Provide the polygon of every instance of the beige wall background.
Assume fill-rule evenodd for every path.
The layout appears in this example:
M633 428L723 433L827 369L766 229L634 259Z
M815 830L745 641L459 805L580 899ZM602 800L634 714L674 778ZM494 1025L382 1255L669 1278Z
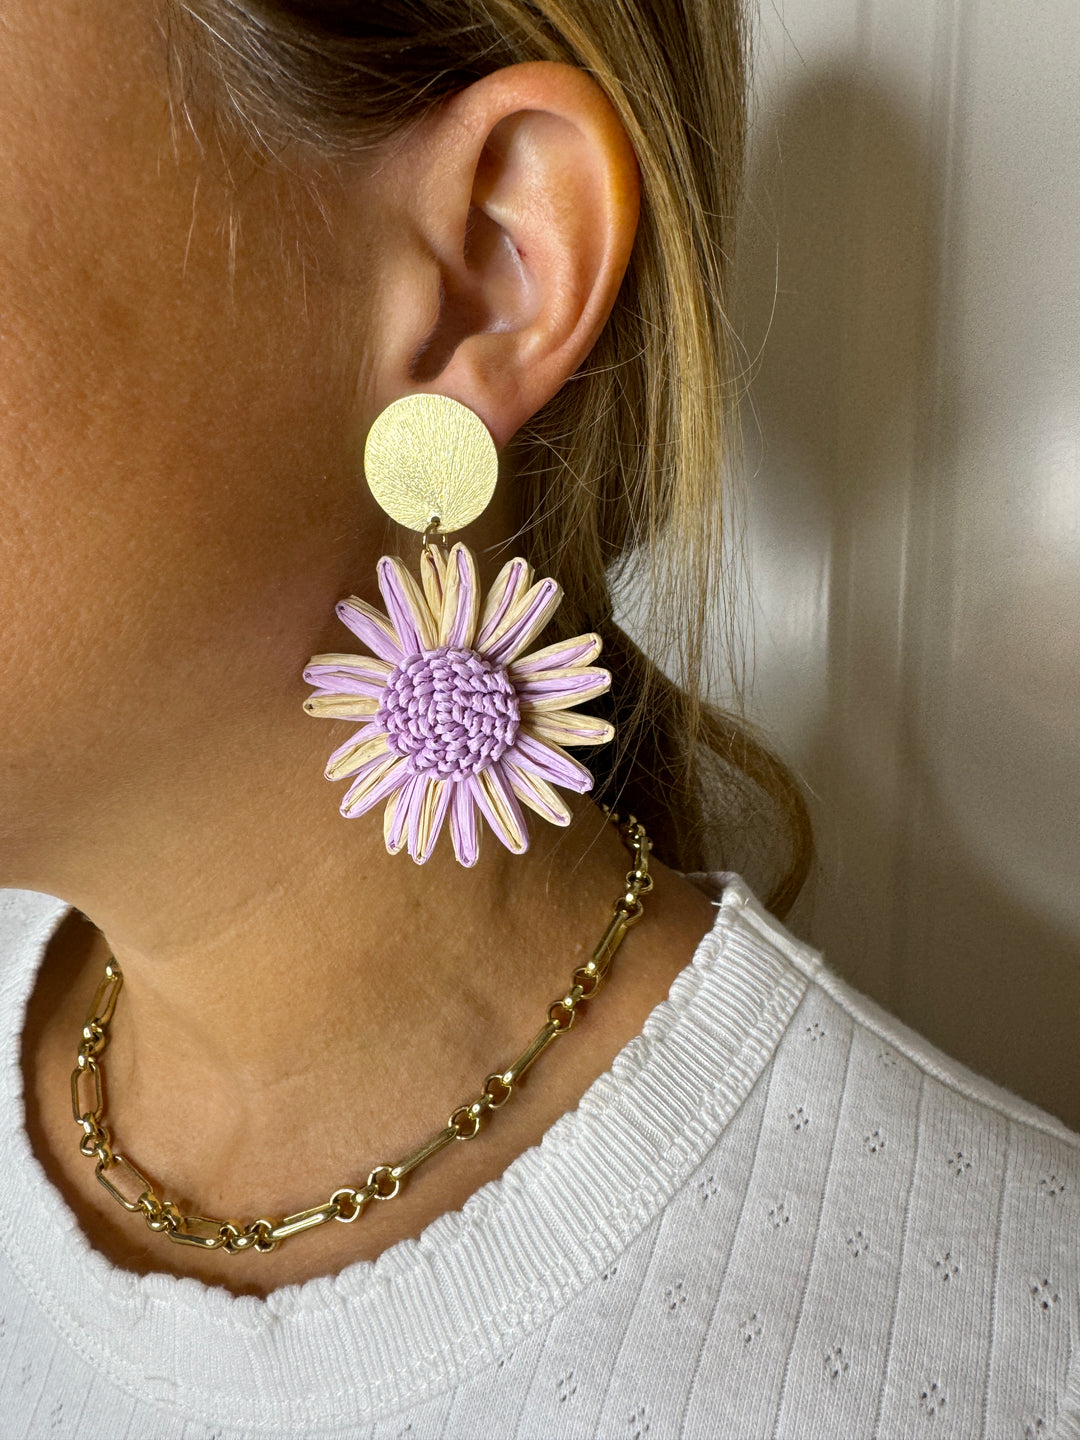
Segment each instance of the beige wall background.
M1074 0L761 0L751 172L739 262L742 328L753 369L747 521L756 641L749 710L811 787L820 851L817 873L793 916L793 928L824 948L829 964L953 1055L1080 1128L1080 5Z

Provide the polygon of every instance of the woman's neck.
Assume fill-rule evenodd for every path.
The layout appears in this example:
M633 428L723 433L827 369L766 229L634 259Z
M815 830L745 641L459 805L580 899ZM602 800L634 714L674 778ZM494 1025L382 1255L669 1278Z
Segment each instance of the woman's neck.
M341 1185L361 1183L375 1163L392 1163L440 1128L455 1105L475 1097L486 1076L518 1055L601 935L628 866L627 850L596 807L581 801L574 824L564 833L541 827L525 857L510 856L489 835L477 868L464 872L444 848L422 868L382 850L379 825L345 822L334 810L285 829L204 818L199 845L185 851L172 831L145 842L74 901L104 932L66 940L41 978L27 1029L26 1069L55 1179L76 1192L94 1242L132 1268L171 1269L253 1293L332 1270L416 1232L497 1174L578 1099L661 1001L711 921L709 901L662 866L642 924L627 939L611 984L583 1013L583 1024L540 1064L512 1106L487 1120L492 1134L476 1146L455 1145L415 1175L400 1198L371 1210L358 1227L328 1225L257 1260L206 1254L171 1245L122 1212L93 1179L93 1163L81 1156L65 1093L81 1026L110 947L125 980L105 1057L107 1114L116 1145L183 1208L233 1218L285 1214L320 1202Z

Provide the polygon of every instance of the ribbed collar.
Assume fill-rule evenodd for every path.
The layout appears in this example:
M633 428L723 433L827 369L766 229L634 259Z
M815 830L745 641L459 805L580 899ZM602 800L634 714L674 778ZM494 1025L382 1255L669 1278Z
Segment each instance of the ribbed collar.
M337 1423L368 1421L435 1397L506 1354L529 1332L548 1321L615 1261L698 1166L766 1066L808 982L790 959L803 948L758 903L738 876L691 876L718 899L717 920L660 1004L577 1105L461 1208L436 1218L422 1233L333 1275L282 1287L262 1300L160 1272L141 1276L116 1266L94 1250L32 1151L25 1131L20 1046L26 1007L47 943L67 912L64 902L32 891L0 891L0 1104L11 1122L0 1128L0 1245L23 1284L77 1352L124 1393L211 1423L240 1423L250 1432L282 1428L299 1435L333 1415Z

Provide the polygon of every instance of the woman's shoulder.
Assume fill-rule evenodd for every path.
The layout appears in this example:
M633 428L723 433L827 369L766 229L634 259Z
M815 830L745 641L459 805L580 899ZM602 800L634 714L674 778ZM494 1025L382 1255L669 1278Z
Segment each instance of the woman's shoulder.
M775 949L800 976L805 986L760 1081L695 1178L686 1202L700 1213L738 1217L711 1328L740 1334L773 1378L777 1433L809 1433L798 1426L819 1422L827 1398L861 1392L859 1415L877 1414L876 1434L900 1434L935 1416L962 1432L987 1417L990 1434L1073 1434L1060 1426L1080 1423L1080 1353L1069 1360L1080 1331L1080 1136L1049 1114L963 1066L849 985L813 950L778 923L736 879L725 888L730 928L746 945Z
M920 1086L941 1089L934 1103L945 1109L975 1107L1045 1139L1080 1165L1080 1136L1057 1117L965 1065L852 985L830 967L827 957L792 933L763 907L739 876L717 876L734 925L754 933L761 945L775 947L807 983L799 1013L792 1020L787 1038L788 1047L800 1042L815 1045L827 1039L826 1016L833 1027L834 1042L855 1052L868 1052L876 1063L875 1074L888 1078L893 1071L892 1083L871 1086L872 1093L899 1100L915 1078Z

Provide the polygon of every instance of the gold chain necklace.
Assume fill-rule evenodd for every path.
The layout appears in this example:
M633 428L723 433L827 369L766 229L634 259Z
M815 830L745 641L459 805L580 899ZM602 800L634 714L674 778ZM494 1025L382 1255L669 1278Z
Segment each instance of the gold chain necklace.
M249 1249L268 1254L287 1238L334 1219L349 1224L357 1219L370 1201L393 1200L409 1173L453 1141L475 1138L485 1114L504 1105L532 1065L555 1038L572 1027L580 1005L600 988L627 930L642 917L641 896L653 889L647 863L651 845L643 826L631 815L621 822L611 815L634 858L623 893L614 901L612 918L587 964L573 970L571 990L549 1005L545 1024L515 1062L504 1071L488 1074L477 1099L457 1106L442 1129L396 1164L377 1164L360 1188L341 1187L324 1203L277 1220L262 1217L242 1226L234 1221L185 1214L170 1200L160 1200L151 1181L125 1156L112 1148L112 1137L104 1119L102 1056L123 978L115 958L110 956L84 1026L71 1081L73 1115L83 1132L80 1153L97 1160L95 1174L103 1186L126 1211L143 1214L150 1231L163 1232L176 1243L233 1254Z

